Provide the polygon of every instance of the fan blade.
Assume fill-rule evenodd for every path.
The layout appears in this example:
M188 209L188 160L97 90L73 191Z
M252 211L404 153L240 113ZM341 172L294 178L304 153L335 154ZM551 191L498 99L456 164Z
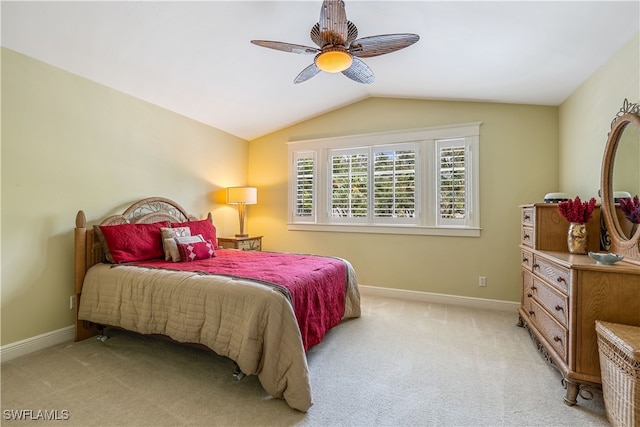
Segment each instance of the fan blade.
M358 33L357 27L351 21L347 21L348 30L348 34L347 39L345 43L345 47L349 47L353 42L353 41L357 39Z
M326 44L322 37L318 22L312 28L310 34L311 38L315 44L322 48ZM356 39L357 39L358 33L357 27L350 21L347 21L348 33L344 46L348 48L351 43Z
M320 32L320 28L319 23L316 23L312 28L310 34L310 36L313 42L321 48L325 43Z
M370 84L374 82L375 78L374 74L370 68L361 60L353 56L353 62L351 66L346 70L341 72L346 76L351 79L357 82L365 84Z
M262 40L251 40L251 43L263 47L282 51L287 52L299 54L317 54L320 50L316 48L300 45L282 42Z
M314 64L316 63L313 63L307 67L294 79L294 83L296 84L304 82L318 74L321 70Z
M325 44L340 45L344 45L348 35L348 27L344 2L341 0L324 0L321 7L319 23L320 32L323 42L323 47Z
M404 33L402 34L390 34L365 37L354 41L349 48L349 52L354 56L362 58L372 57L393 52L407 47L415 43L419 40L419 36L415 34Z

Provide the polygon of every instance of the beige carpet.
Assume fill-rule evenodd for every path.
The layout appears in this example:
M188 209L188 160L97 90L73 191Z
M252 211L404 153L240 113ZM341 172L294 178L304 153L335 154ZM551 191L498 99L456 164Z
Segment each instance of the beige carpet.
M564 405L560 374L547 364L537 352L526 331L516 326L517 314L384 298L363 295L363 317L344 322L330 332L321 344L311 349L308 356L315 405L306 414L290 409L284 401L268 398L255 377L247 377L238 382L232 379L233 363L210 352L119 331L111 331L112 337L104 343L91 339L78 343L63 344L1 364L1 389L2 425L127 426L227 425L310 426L574 426L607 425L601 395L572 407ZM41 420L19 421L8 419L16 411L31 410L34 417L45 410L67 420L47 422Z

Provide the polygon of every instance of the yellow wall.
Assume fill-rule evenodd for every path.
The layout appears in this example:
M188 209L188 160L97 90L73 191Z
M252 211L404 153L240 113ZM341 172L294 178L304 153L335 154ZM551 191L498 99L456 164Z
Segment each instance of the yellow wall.
M69 308L69 296L73 294L73 229L77 210L84 210L90 223L122 210L134 201L145 197L162 196L174 199L190 212L203 217L212 210L221 233L229 234L237 231L237 212L231 208L217 203L211 196L223 187L246 184L248 143L231 135L3 48L2 53L2 206L1 324L3 345L69 326L73 323L73 312Z
M611 122L622 106L624 98L635 103L640 102L640 32L631 39L605 64L575 91L560 107L559 122L560 126L559 181L561 191L582 197L595 197L600 187L601 162Z
M252 206L248 216L249 230L252 234L263 234L265 248L269 250L303 252L341 256L352 262L363 285L512 301L519 301L520 257L518 248L520 216L517 205L533 201L542 201L544 193L557 190L558 175L558 107L461 102L451 102L382 98L371 98L251 141L249 152L249 183L259 189L259 204ZM352 233L324 233L287 230L287 141L460 123L480 121L480 172L481 238L426 236L410 236ZM481 274L487 278L487 288L478 287L478 278Z

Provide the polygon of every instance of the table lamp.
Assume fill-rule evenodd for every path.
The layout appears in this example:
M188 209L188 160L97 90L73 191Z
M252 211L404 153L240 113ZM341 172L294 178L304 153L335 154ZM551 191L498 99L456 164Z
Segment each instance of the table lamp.
M240 233L235 235L237 237L248 237L248 234L244 234L244 228L246 212L246 204L257 204L257 189L253 187L231 187L227 189L227 204L237 204L238 206Z

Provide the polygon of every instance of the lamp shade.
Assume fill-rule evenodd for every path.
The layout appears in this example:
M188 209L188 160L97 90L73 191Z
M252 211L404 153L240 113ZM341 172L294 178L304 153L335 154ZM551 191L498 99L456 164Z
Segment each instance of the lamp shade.
M227 204L257 204L257 189L253 187L231 187L227 189Z
M315 61L316 66L325 72L334 73L341 72L347 69L352 65L353 59L351 54L342 49L326 50L316 56Z

